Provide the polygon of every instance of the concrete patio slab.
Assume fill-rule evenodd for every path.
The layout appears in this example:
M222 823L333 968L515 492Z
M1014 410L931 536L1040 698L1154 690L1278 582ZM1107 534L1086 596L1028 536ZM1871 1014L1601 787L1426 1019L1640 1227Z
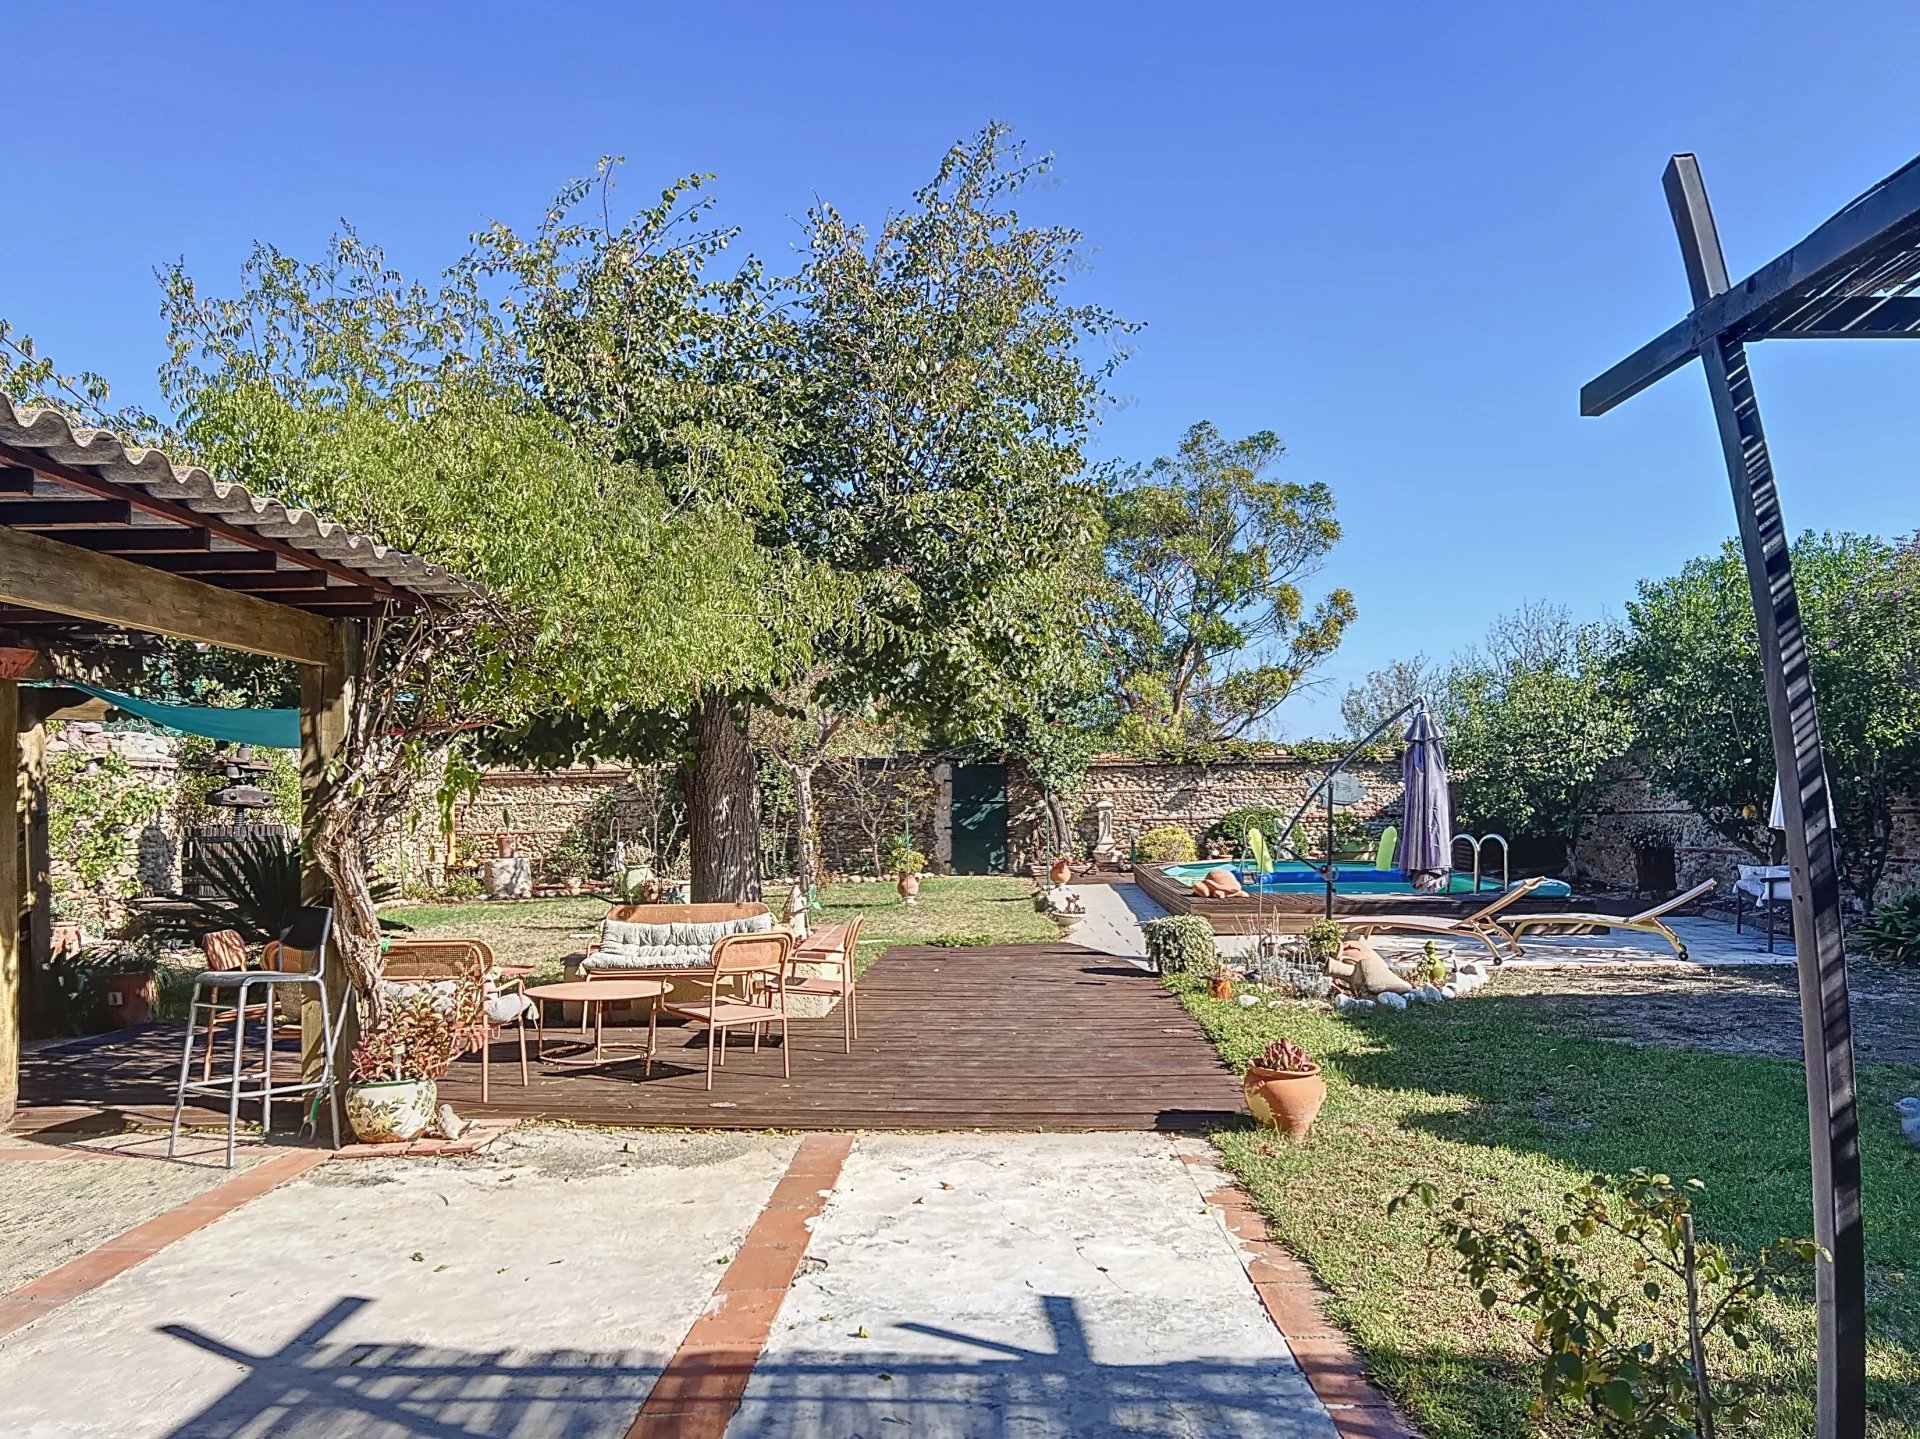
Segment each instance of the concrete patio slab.
M1234 1246L1168 1139L1146 1135L868 1135L858 1139L730 1428L732 1439L754 1436L1051 1436L1162 1435L1335 1437L1336 1430L1265 1311Z
M201 1196L282 1151L253 1145L237 1152L235 1170L224 1168L224 1136L184 1134L175 1160L166 1158L166 1134L135 1133L53 1143L0 1134L0 1296L137 1226Z
M177 1439L269 1434L310 1439L464 1433L577 1439L625 1434L667 1359L709 1302L716 1280L784 1173L796 1141L777 1137L532 1130L508 1136L482 1155L460 1160L382 1159L323 1165L169 1246L0 1341L0 1430L19 1439L143 1436ZM117 1170L140 1161L77 1160Z

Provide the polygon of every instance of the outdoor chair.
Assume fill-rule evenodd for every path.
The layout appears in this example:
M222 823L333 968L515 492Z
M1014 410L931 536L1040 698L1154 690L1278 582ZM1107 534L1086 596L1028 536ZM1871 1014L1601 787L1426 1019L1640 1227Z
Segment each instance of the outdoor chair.
M242 1100L260 1101L262 1135L270 1134L273 1099L313 1094L311 1114L316 1125L320 1096L324 1095L330 1114L333 1147L340 1148L340 1129L334 1058L345 1014L334 1015L326 984L333 911L324 907L298 908L278 939L279 969L210 969L197 976L189 1009L168 1151L169 1158L175 1155L188 1093L224 1096L227 1101L226 1167L233 1168L239 1110ZM274 1029L270 1015L280 995L298 992L298 986L313 987L320 1017L320 1074L277 1085L274 1080ZM190 1080L196 1025L202 1011L217 1004L236 1011L234 1052L230 1074L222 1080ZM258 988L270 1017L264 1027L263 1058L258 1072L245 1069L245 1013L256 1004L251 993Z
M1541 928L1618 929L1659 935L1671 945L1680 961L1688 958L1687 946L1663 921L1663 917L1704 896L1716 887L1715 880L1708 880L1640 913L1626 917L1587 913L1534 913L1516 917L1508 921L1506 927L1516 956L1521 953L1520 936L1527 930Z
M863 914L849 924L832 925L814 934L791 951L786 993L788 997L803 996L826 997L838 1000L842 1018L844 1052L851 1054L852 1041L858 1037L858 995L855 970L858 941L865 922ZM797 971L802 964L832 970L831 974L820 976L802 976Z
M526 1029L529 1017L538 1018L538 1006L523 991L520 978L501 980L497 974L495 956L487 943L476 939L425 939L394 941L386 952L382 979L390 994L417 987L446 985L450 1003L452 985L469 978L480 984L483 997L481 1018L463 1038L466 1052L478 1051L481 1065L481 1102L490 1100L490 1051L493 1040L511 1026L517 1032L522 1086L530 1085Z
M202 1081L210 1081L214 1046L214 1032L217 1026L228 1024L240 1025L252 1017L267 1018L270 1006L265 1003L251 1007L245 1014L224 1001L218 988L209 987L202 1057ZM236 930L210 931L200 937L200 945L207 962L206 967L208 972L236 972L249 968L247 947L243 938Z
M1473 938L1486 945L1497 964L1505 961L1502 946L1519 953L1511 937L1499 922L1499 915L1542 883L1542 878L1536 877L1519 882L1497 896L1493 901L1468 915L1454 916L1399 914L1353 916L1340 920L1347 934L1362 936L1385 930L1424 933L1456 938Z
M779 1023L784 1077L791 1078L787 1012L788 970L792 937L783 930L725 936L713 946L710 969L692 982L706 990L703 998L662 1003L662 1011L707 1025L706 1089L712 1088L717 1048L720 1063L724 1065L727 1030L744 1027L752 1028L756 1054L765 1026Z

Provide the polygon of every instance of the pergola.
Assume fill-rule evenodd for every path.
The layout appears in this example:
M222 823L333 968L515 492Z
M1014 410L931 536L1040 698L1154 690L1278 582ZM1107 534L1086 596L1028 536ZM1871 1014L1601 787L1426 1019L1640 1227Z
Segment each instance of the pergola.
M82 696L73 690L22 688L21 680L65 678L124 684L132 633L178 638L274 657L299 666L303 812L309 826L324 801L327 766L341 740L356 676L363 665L364 620L380 612L459 603L475 595L475 586L437 566L190 466L175 466L157 451L130 448L107 432L75 428L57 411L16 407L0 394L0 645L11 651L0 679L0 758L0 804L0 814L20 817L0 833L0 898L0 944L0 1125L12 1118L17 1096L23 968L47 964L51 946L45 725Z
M1861 195L1796 245L1736 285L1730 280L1697 160L1684 153L1673 157L1663 179L1694 301L1692 314L1581 389L1581 414L1599 416L1699 356L1704 369L1729 476L1758 631L1777 772L1781 776L1808 1083L1816 1238L1832 1258L1817 1267L1818 1331L1817 1433L1824 1439L1852 1439L1865 1433L1865 1292L1858 1123L1839 875L1823 750L1787 537L1745 347L1760 340L1920 337L1920 158Z

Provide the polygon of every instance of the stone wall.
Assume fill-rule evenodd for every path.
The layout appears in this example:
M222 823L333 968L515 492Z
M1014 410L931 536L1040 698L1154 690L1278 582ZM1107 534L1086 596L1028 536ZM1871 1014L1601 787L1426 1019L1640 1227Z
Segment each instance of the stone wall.
M178 743L170 736L141 731L111 730L96 722L70 722L49 727L46 756L51 770L76 757L103 763L116 754L129 765L125 783L158 790L162 808L136 834L128 836L122 857L102 884L98 896L83 896L81 882L71 863L55 853L51 866L52 890L57 911L68 914L84 897L103 903L110 923L117 923L124 913L119 901L130 896L173 892L179 888L181 833L176 799L179 776Z
M1684 890L1706 879L1715 879L1725 892L1737 877L1739 865L1766 862L1767 854L1732 844L1678 798L1656 791L1636 768L1628 766L1612 779L1595 808L1584 817L1573 865L1574 872L1588 885L1633 891L1636 887L1635 836L1663 838L1675 847L1677 885ZM1879 889L1879 898L1920 885L1920 796L1908 796L1894 802L1891 856Z
M1715 879L1724 890L1732 885L1740 864L1764 862L1765 855L1748 851L1729 842L1679 799L1654 789L1638 769L1628 766L1613 776L1594 809L1582 816L1580 835L1572 856L1571 870L1584 887L1631 891L1637 890L1636 841L1671 844L1675 852L1676 881L1682 890L1708 879Z
M1141 831L1163 825L1178 825L1196 836L1231 810L1264 806L1293 813L1327 771L1327 764L1307 761L1282 753L1209 765L1158 762L1121 755L1100 755L1090 764L1083 789L1068 805L1076 831L1076 854L1083 859L1091 854L1096 840L1098 807L1103 800L1112 804L1114 838L1123 859ZM1396 760L1356 762L1347 769L1364 787L1363 801L1347 810L1374 836L1400 820L1403 796L1400 763ZM1036 846L1044 844L1044 810L1039 792L1024 775L1016 772L1010 786L1009 820L1011 863L1021 871L1041 857Z

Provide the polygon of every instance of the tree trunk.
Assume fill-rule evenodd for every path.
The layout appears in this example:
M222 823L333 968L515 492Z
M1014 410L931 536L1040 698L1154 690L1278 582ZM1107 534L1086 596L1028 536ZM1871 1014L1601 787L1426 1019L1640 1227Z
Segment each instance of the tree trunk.
M812 791L812 782L815 766L810 764L788 766L795 788L796 884L802 896L810 897L818 879L818 858L816 822Z
M1064 802L1058 794L1049 791L1045 794L1044 801L1049 822L1051 855L1063 854L1072 855L1074 848L1072 828Z
M687 768L686 796L689 831L691 898L696 903L756 901L762 897L759 833L759 799L753 759L743 723L737 722L735 705L723 694L705 693L693 716L693 752Z

